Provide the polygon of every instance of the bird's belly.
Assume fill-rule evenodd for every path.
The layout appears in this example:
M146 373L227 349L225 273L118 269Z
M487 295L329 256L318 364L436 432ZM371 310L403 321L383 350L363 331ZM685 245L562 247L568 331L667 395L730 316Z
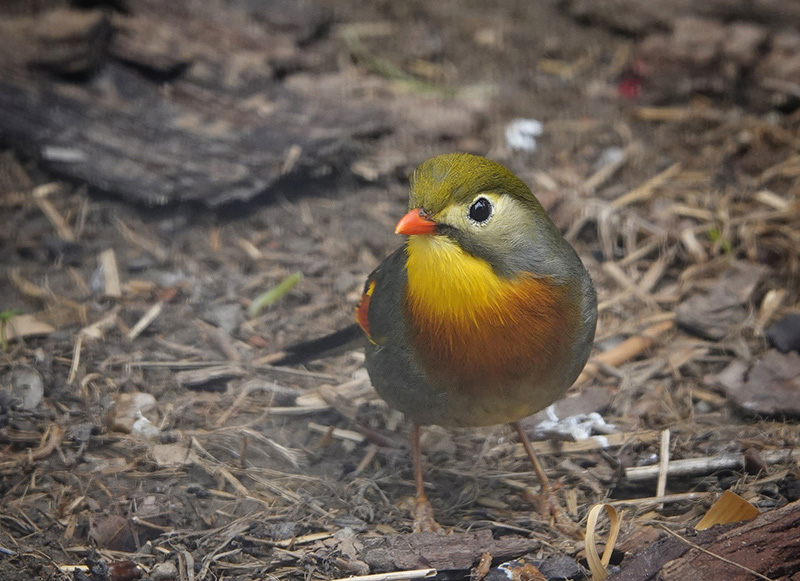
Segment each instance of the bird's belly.
M425 367L429 370L426 378L430 389L442 393L447 403L441 419L433 423L457 426L483 426L515 421L544 409L560 397L575 379L571 374L568 363L571 353L558 345L559 341L553 338L554 348L548 349L544 354L533 349L527 351L518 344L492 348L484 344L483 356L502 363L481 366L471 365L471 361L460 356L455 356L448 363L446 350L440 353L443 357L438 367L431 367L429 362Z
M496 392L484 394L465 394L455 393L449 394L448 411L442 421L436 422L441 425L464 427L493 425L516 421L540 411L561 397L568 386L560 382L521 381L515 384L503 386L501 397L497 397Z
M526 378L517 378L500 384L482 383L478 381L470 381L460 385L449 382L445 385L425 372L416 357L406 351L388 346L378 346L370 345L367 349L367 367L377 392L392 407L402 412L411 420L422 425L432 424L459 427L484 426L516 421L545 408L559 398L575 378L565 376L557 364L551 369L552 373L539 373Z
M574 297L566 287L551 286L539 279L530 278L514 287L497 303L477 308L467 317L459 315L450 317L428 312L410 302L406 304L408 327L407 348L401 349L388 345L367 350L367 365L377 391L391 405L418 423L451 426L480 426L515 421L545 408L562 395L575 379L575 339L580 330L581 321Z

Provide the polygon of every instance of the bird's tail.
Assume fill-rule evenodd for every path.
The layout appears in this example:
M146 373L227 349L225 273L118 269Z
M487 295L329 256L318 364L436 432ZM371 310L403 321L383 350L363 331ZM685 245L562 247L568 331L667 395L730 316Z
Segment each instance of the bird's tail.
M295 365L312 361L321 358L337 355L362 346L365 340L365 334L357 324L354 324L322 337L308 341L295 344L288 347L282 352L275 355L276 359L270 361L270 365Z

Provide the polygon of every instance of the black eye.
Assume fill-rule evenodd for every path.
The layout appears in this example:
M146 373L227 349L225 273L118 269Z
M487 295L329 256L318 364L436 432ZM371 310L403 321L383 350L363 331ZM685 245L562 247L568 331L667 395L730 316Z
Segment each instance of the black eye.
M486 222L492 216L492 204L485 198L481 197L476 200L469 209L469 218L473 221L479 224Z

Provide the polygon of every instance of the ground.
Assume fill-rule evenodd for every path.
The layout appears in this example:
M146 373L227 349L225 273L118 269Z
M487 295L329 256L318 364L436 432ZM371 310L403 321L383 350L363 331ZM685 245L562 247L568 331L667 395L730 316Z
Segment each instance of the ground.
M593 359L559 414L600 412L591 437L573 442L535 428L543 417L526 422L567 513L583 527L590 507L606 501L624 510L623 531L635 538L645 523L682 532L699 520L724 489L736 492L762 512L778 509L798 499L798 378L796 354L777 351L767 331L799 307L798 116L788 101L775 106L708 90L647 98L648 83L635 68L641 38L574 15L560 2L362 2L326 0L336 27L361 25L364 54L331 32L328 69L349 75L366 100L391 101L405 116L419 106L419 129L392 132L361 148L352 173L297 191L287 182L250 201L211 208L199 203L143 207L52 174L9 142L0 162L2 309L11 327L26 317L50 327L11 338L0 355L4 392L0 401L0 572L3 579L72 579L72 565L131 561L154 578L167 561L186 579L308 578L329 579L392 569L370 552L370 540L409 533L413 480L404 419L375 396L364 370L362 353L348 353L299 368L272 368L269 357L291 343L325 334L350 323L367 274L402 241L392 231L406 207L408 171L429 155L453 150L480 153L505 163L531 186L585 262L598 290L601 311ZM531 542L521 552L541 561L563 555L586 567L584 547L534 511L535 476L509 426L477 430L425 429L423 444L428 492L438 521L455 534L489 529L498 542L521 536ZM655 500L658 468L636 477L635 468L656 465L666 429L670 460L699 458L700 469L668 476L665 499ZM530 151L510 149L505 130L517 118L540 120L544 132ZM425 85L445 89L419 103L414 87L385 73L375 62L388 62ZM257 297L299 272L302 278L255 314L248 311ZM453 565L453 576L466 577L482 551L466 567ZM638 548L633 541L615 553L612 563ZM119 272L119 294L109 277L115 263ZM307 80L286 76L287 85L301 87Z

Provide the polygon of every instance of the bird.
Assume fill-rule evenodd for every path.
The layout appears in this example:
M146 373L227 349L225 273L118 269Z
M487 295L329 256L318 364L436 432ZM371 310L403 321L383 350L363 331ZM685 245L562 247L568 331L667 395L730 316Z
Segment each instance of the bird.
M510 423L522 441L546 495L550 484L519 421L547 407L564 395L583 369L592 348L597 320L597 297L591 278L574 248L566 240L529 187L502 164L468 153L438 155L420 164L410 176L408 210L397 223L396 233L405 236L404 242L367 277L362 296L355 309L355 323L329 335L285 348L273 365L294 365L363 345L367 372L377 393L411 422L411 445L416 493L413 531L440 531L424 488L420 446L420 426L473 427Z

